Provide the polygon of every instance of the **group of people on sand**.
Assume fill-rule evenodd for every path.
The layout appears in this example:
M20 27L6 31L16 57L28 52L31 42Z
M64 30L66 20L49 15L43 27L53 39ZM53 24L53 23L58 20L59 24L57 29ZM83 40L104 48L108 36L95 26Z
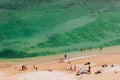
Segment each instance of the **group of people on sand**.
M89 65L87 70L85 69L81 69L76 72L76 75L85 74L90 74L91 72L91 65L90 67Z
M74 65L70 64L69 69L71 71L75 71L76 73L76 75L86 74L90 74L91 72L91 63L90 62L87 62L84 64L85 65L81 67L77 65ZM97 70L97 72L96 70L94 74L101 74L102 72L102 70ZM105 68L109 66L107 64L103 64L102 67ZM112 63L111 67L115 66L113 65ZM87 66L87 70L86 68Z
M60 58L60 61L58 62L62 63L65 62L63 61L67 59L67 53L66 55L65 53L64 58ZM27 66L26 65L22 65L20 71L24 71L27 70ZM48 69L48 71L52 72L53 71L53 67L51 65ZM37 71L38 69L38 67L34 65L33 64L33 69Z
M91 72L91 67L90 62L88 62L83 65L86 67L87 66L89 68L85 69L84 68L85 67L80 67L79 65L74 65L70 64L69 69L71 71L75 71L76 73L76 75L85 74L90 74Z
M84 47L85 48L80 48L81 52L84 51L85 53L87 49ZM101 52L103 48L101 45L99 49ZM92 47L90 47L91 52L92 51Z
M81 48L81 52L82 51L86 52L86 48Z
M82 69L77 71L76 75L85 74L90 74L91 72L91 67L90 62L87 62L83 65L88 67L88 69Z
M102 72L102 70L98 70L94 73L97 74L101 74ZM102 68L107 68L108 66L108 64L104 64L103 63ZM110 67L114 67L113 63Z
M37 72L38 68L38 67L34 65L33 66L33 70L34 68Z
M102 70L98 70L94 73L97 74L101 74L102 72ZM105 68L109 66L107 64L103 64L102 67Z
M27 70L27 66L26 65L22 65L21 68L20 72L21 71L23 71ZM33 70L34 68L37 72L38 69L37 66L33 65Z
M26 71L27 69L27 65L22 65L20 71ZM36 71L38 71L38 67L35 65L32 66L34 67L30 68ZM48 71L52 72L53 70L53 66L49 66L48 69Z

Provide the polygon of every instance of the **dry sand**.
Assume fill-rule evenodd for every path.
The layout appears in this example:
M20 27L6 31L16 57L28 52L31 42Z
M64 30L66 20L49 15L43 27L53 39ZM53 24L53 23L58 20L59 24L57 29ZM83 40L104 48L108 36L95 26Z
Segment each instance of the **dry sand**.
M104 48L101 52L98 50L97 49L89 52L84 53L84 54L91 53L96 53L96 55L87 56L83 57L78 56L78 57L66 60L64 63L58 63L58 61L52 61L44 63L39 63L39 60L35 62L30 61L29 64L27 61L23 62L8 62L3 64L2 62L0 65L0 80L52 80L50 79L55 80L120 80L120 46L118 46L114 47ZM91 62L92 70L91 74L83 74L79 76L74 75L77 73L75 71L71 71L68 69L70 65L76 65L86 69L88 68L84 66L84 62L85 63L90 61ZM24 63L25 65L26 63L27 69L26 71L20 71L21 67ZM33 70L33 65L37 66L38 67L38 71L36 73L34 68ZM101 70L103 72L100 74L94 74L97 70ZM53 72L49 72L48 69L52 66L53 68ZM103 63L104 64L106 64L109 66L106 68L102 68ZM111 67L112 63L114 66L115 67ZM71 64L67 62L71 61Z
M18 80L77 80L75 77L75 75L70 74L62 72L58 72L54 71L55 72L42 71L38 71L40 72L32 72L27 74L23 76L18 78Z

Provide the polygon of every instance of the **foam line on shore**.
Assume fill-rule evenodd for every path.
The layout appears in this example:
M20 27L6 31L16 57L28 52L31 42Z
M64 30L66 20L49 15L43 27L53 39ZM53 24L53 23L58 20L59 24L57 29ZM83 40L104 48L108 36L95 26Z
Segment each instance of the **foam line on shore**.
M92 56L87 56L77 57L69 59L66 59L65 62L70 61L78 60L79 59L88 58L98 56L100 55L90 55Z

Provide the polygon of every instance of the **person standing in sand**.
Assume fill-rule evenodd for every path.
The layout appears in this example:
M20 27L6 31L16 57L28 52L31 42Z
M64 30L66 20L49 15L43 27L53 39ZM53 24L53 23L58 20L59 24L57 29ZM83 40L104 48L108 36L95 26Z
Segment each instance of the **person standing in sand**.
M83 48L84 53L86 53L86 48Z
M100 47L100 51L102 51L103 47L101 45Z
M65 53L64 58L67 59L67 55Z
M92 47L90 47L90 51L92 52Z
M91 66L89 64L88 68L88 72L91 73Z
M36 66L35 68L36 72L38 69Z

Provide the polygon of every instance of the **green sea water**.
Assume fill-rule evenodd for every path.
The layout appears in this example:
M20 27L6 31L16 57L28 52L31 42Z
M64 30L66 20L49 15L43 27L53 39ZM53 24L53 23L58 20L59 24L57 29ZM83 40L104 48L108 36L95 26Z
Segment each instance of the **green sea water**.
M20 58L33 57L51 55L69 53L73 52L80 51L81 48L85 48L89 51L92 48L98 48L101 46L105 47L112 46L116 46L120 45L120 1L118 0L11 0L0 0L0 58L11 59L16 58Z

